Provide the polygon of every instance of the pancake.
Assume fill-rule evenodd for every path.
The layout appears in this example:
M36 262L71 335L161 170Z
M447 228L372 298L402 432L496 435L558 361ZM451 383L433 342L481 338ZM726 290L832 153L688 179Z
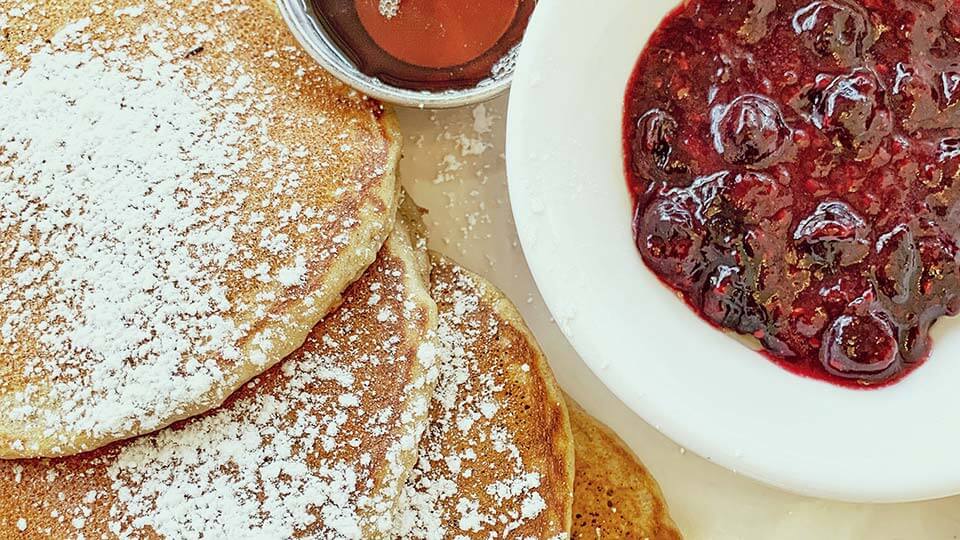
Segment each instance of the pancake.
M679 540L682 536L670 516L661 491L655 479L620 438L607 427L598 422L568 396L567 403L575 443L576 461L576 475L574 497L572 538L585 540L616 539L651 540Z
M199 1L69 0L0 0L0 214L0 404L0 458L66 456L152 431L216 407L236 389L295 350L317 322L339 302L341 293L372 262L393 224L398 194L395 173L401 140L393 114L325 74L294 43L273 4L264 0Z
M430 425L421 444L418 462L401 498L397 537L408 539L485 539L494 538L543 539L564 537L570 531L574 473L573 443L564 401L544 356L515 308L495 287L448 260L435 256L432 277L432 292L439 309L440 375L436 393L430 409Z
M404 219L399 223L370 269L346 291L344 303L313 330L303 346L285 361L243 387L219 409L140 438L119 442L94 452L65 458L0 461L0 538L170 538L380 538L392 523L395 502L416 459L416 447L428 422L427 412L436 379L435 356L436 307L427 289L424 245Z

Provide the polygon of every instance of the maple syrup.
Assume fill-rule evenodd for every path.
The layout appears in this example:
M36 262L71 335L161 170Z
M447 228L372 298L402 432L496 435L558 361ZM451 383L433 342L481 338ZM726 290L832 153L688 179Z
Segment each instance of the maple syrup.
M390 3L379 0L312 0L314 14L361 72L392 85L413 90L438 91L471 88L492 77L497 65L506 58L520 41L536 4L536 0L402 0Z

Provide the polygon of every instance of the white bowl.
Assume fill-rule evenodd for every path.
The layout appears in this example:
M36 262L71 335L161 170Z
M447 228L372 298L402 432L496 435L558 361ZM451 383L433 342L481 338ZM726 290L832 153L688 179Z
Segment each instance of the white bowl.
M621 133L623 98L629 76L646 41L677 0L608 0L585 9L582 1L541 2L525 38L511 96L507 155L511 199L524 250L539 286L555 318L583 359L626 404L679 444L726 467L790 491L852 501L888 502L927 499L960 493L960 331L944 331L953 321L939 323L932 359L903 381L889 388L869 391L851 390L790 374L702 321L646 268L633 245L630 226L631 204L624 178Z

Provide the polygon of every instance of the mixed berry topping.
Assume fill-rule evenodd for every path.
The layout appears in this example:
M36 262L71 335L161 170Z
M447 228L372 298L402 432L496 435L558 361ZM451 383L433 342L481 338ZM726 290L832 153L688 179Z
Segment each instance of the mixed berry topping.
M668 17L652 37L635 70L626 96L625 146L631 191L636 201L634 228L637 246L646 264L708 321L720 327L755 337L769 356L792 371L846 385L875 387L898 380L930 355L930 327L940 318L960 311L960 1L947 0L689 0Z

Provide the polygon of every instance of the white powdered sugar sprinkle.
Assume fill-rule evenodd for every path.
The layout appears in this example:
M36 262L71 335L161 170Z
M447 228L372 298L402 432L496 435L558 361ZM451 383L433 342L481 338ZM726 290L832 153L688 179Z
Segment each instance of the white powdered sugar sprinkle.
M141 439L124 450L109 471L118 493L120 515L133 516L129 523L119 522L112 525L116 533L129 535L148 527L167 538L200 538L207 534L223 538L288 538L322 516L323 524L348 538L360 537L359 517L346 498L358 490L358 476L350 463L334 463L312 470L309 460L313 448L323 444L339 423L336 415L312 417L313 410L306 406L311 396L294 394L293 399L280 399L271 395L262 396L194 423L179 431L162 431L157 436ZM320 379L337 377L336 371L308 361L296 369L316 369L314 376ZM286 416L294 419L289 426L284 420Z
M45 41L42 25L53 6L8 0L0 21L20 43L0 44L0 272L0 367L12 374L0 382L2 455L66 455L157 428L215 405L244 379L280 359L330 306L330 299L344 284L328 269L375 255L355 231L380 225L358 219L368 187L378 188L390 176L362 146L349 154L337 149L367 137L366 124L353 116L355 106L366 107L358 95L338 104L301 102L303 89L324 78L296 46L279 46L264 52L263 39L236 41L238 25L271 9L258 1L183 2L112 3L108 9L95 3L71 22ZM279 73L281 62L301 66L291 78Z
M304 346L282 363L244 386L219 410L91 454L51 460L0 461L0 491L14 495L14 509L38 517L29 524L39 535L60 537L57 531L67 526L77 530L76 538L160 538L198 540L205 538L321 538L358 540L391 530L397 500L428 419L429 398L436 378L433 303L423 290L410 248L394 235L366 273L345 292L343 304L313 329ZM377 322L377 313L388 304L395 316L385 322ZM28 493L29 486L42 486L42 493Z
M121 537L132 536L149 527L167 538L290 538L312 529L314 537L359 539L372 527L380 527L376 515L387 515L400 488L389 485L394 477L404 477L398 453L415 448L425 423L427 403L414 399L397 415L389 409L375 409L367 369L405 363L404 353L411 344L396 334L417 318L415 302L403 301L402 316L386 327L377 325L377 336L366 334L363 323L376 313L368 288L360 296L350 297L324 330L317 330L302 350L275 371L267 374L229 407L177 429L168 429L136 440L122 450L107 471L118 499L110 514L121 516L110 528ZM383 457L382 470L375 469L361 456L361 441L355 438L358 430L393 439ZM415 362L421 363L425 377L434 363L435 347L427 340L417 349ZM405 296L399 286L374 280L377 290L388 291L398 300ZM429 383L425 378L410 381L410 387ZM387 485L373 486L383 476ZM429 339L425 329L420 339Z
M224 345L235 341L239 331L224 314L231 308L218 273L236 250L233 222L240 203L227 195L244 164L240 155L245 133L236 115L211 113L201 91L190 83L177 65L166 61L163 41L154 36L153 53L136 59L119 49L99 55L87 47L68 51L57 46L82 40L88 19L69 25L48 44L32 54L28 69L3 75L0 96L5 111L0 126L0 235L18 234L19 242L3 245L3 263L13 272L0 286L0 301L8 306L0 323L0 337L9 344L33 332L46 351L23 368L26 377L44 374L58 381L49 390L49 401L60 404L57 417L44 420L49 431L66 424L83 432L106 433L128 429L135 418L147 429L156 424L150 412L169 408L155 400L189 404L224 377L215 361L184 363L182 355L214 353L234 359L239 352ZM40 388L28 388L20 398L26 404ZM16 420L29 421L33 412L24 406ZM58 359L44 364L43 357Z
M521 453L509 428L497 422L498 413L507 405L502 401L504 386L490 370L491 366L482 366L477 355L477 339L497 334L496 320L479 315L481 300L476 282L455 268L455 283L434 282L433 296L451 304L439 312L440 372L431 415L431 424L420 450L419 461L401 497L397 538L432 540L476 537L479 532L485 537L510 538L517 529L538 516L546 509L546 503L538 491L541 484L541 474L527 470ZM479 469L496 468L498 478L480 486L476 479ZM490 449L497 454L492 462L480 460L478 454ZM495 503L488 505L475 498L478 489ZM450 440L458 441L459 445L449 445Z

